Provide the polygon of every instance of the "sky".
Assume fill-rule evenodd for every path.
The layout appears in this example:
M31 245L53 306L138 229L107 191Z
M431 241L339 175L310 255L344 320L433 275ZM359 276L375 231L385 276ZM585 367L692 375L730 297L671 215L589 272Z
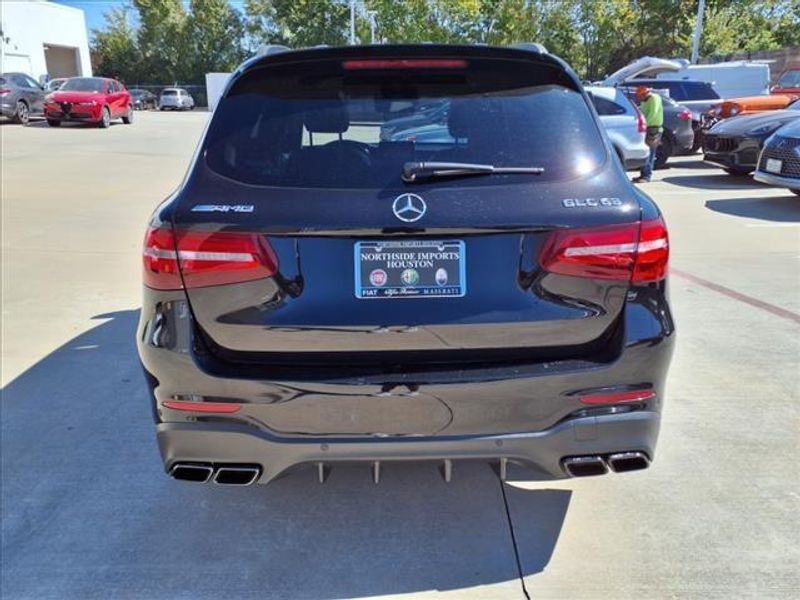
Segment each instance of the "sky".
M50 0L54 2L82 9L84 11L88 30L90 34L93 29L101 29L105 22L103 14L113 7L120 7L126 5L126 0ZM241 9L243 4L243 0L228 0L235 7ZM189 0L182 0L188 8Z

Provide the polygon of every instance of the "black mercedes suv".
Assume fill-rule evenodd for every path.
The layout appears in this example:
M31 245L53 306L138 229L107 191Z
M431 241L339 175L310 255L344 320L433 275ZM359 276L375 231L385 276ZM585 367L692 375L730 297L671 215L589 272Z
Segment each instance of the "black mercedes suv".
M435 461L447 481L463 459L493 462L502 478L509 463L525 464L545 477L583 476L643 469L653 459L675 331L667 297L668 235L658 207L629 182L578 79L566 64L535 45L516 47L409 45L268 51L242 65L230 79L181 187L154 211L144 242L144 299L136 341L152 396L158 441L167 472L175 479L238 485L266 483L288 470L308 465L323 481L332 465L357 462L369 467L376 482L387 462ZM389 120L424 113L437 121L444 112L448 135L398 141L380 139L381 126ZM445 102L447 111L430 111Z

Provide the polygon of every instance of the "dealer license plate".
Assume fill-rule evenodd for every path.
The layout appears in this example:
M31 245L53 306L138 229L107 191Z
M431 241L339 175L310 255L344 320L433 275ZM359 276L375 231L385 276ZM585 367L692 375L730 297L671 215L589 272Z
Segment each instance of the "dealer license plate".
M770 159L772 158L766 160L766 170L770 172L780 174L782 169L782 161L778 159Z
M360 241L355 244L355 296L360 299L383 298L435 298L460 297L466 295L465 260L465 243L461 240L433 241Z

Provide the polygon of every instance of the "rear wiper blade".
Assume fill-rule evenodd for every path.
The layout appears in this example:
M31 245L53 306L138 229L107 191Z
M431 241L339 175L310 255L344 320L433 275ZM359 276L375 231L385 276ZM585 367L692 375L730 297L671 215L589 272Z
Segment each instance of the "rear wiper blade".
M539 175L545 172L542 167L499 167L487 164L464 163L456 162L406 162L403 167L401 178L405 183L413 183L434 178L471 176L501 174L522 174Z

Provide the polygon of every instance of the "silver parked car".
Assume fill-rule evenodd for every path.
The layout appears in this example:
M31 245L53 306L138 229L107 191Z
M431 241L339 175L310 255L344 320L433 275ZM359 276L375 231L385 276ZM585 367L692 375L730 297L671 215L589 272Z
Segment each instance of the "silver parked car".
M586 86L585 90L591 98L608 136L616 152L626 169L638 169L643 166L649 154L649 148L645 143L646 124L640 111L625 95L621 89L601 86Z
M32 115L42 115L44 110L44 90L34 79L23 73L13 73L0 73L0 114L4 117L24 125L28 123L29 119Z
M755 180L774 186L787 188L796 195L800 196L800 119L784 126L767 139L760 155L757 169L753 176Z
M194 108L195 104L194 100L187 90L180 88L165 88L161 93L159 99L159 110L190 110Z

